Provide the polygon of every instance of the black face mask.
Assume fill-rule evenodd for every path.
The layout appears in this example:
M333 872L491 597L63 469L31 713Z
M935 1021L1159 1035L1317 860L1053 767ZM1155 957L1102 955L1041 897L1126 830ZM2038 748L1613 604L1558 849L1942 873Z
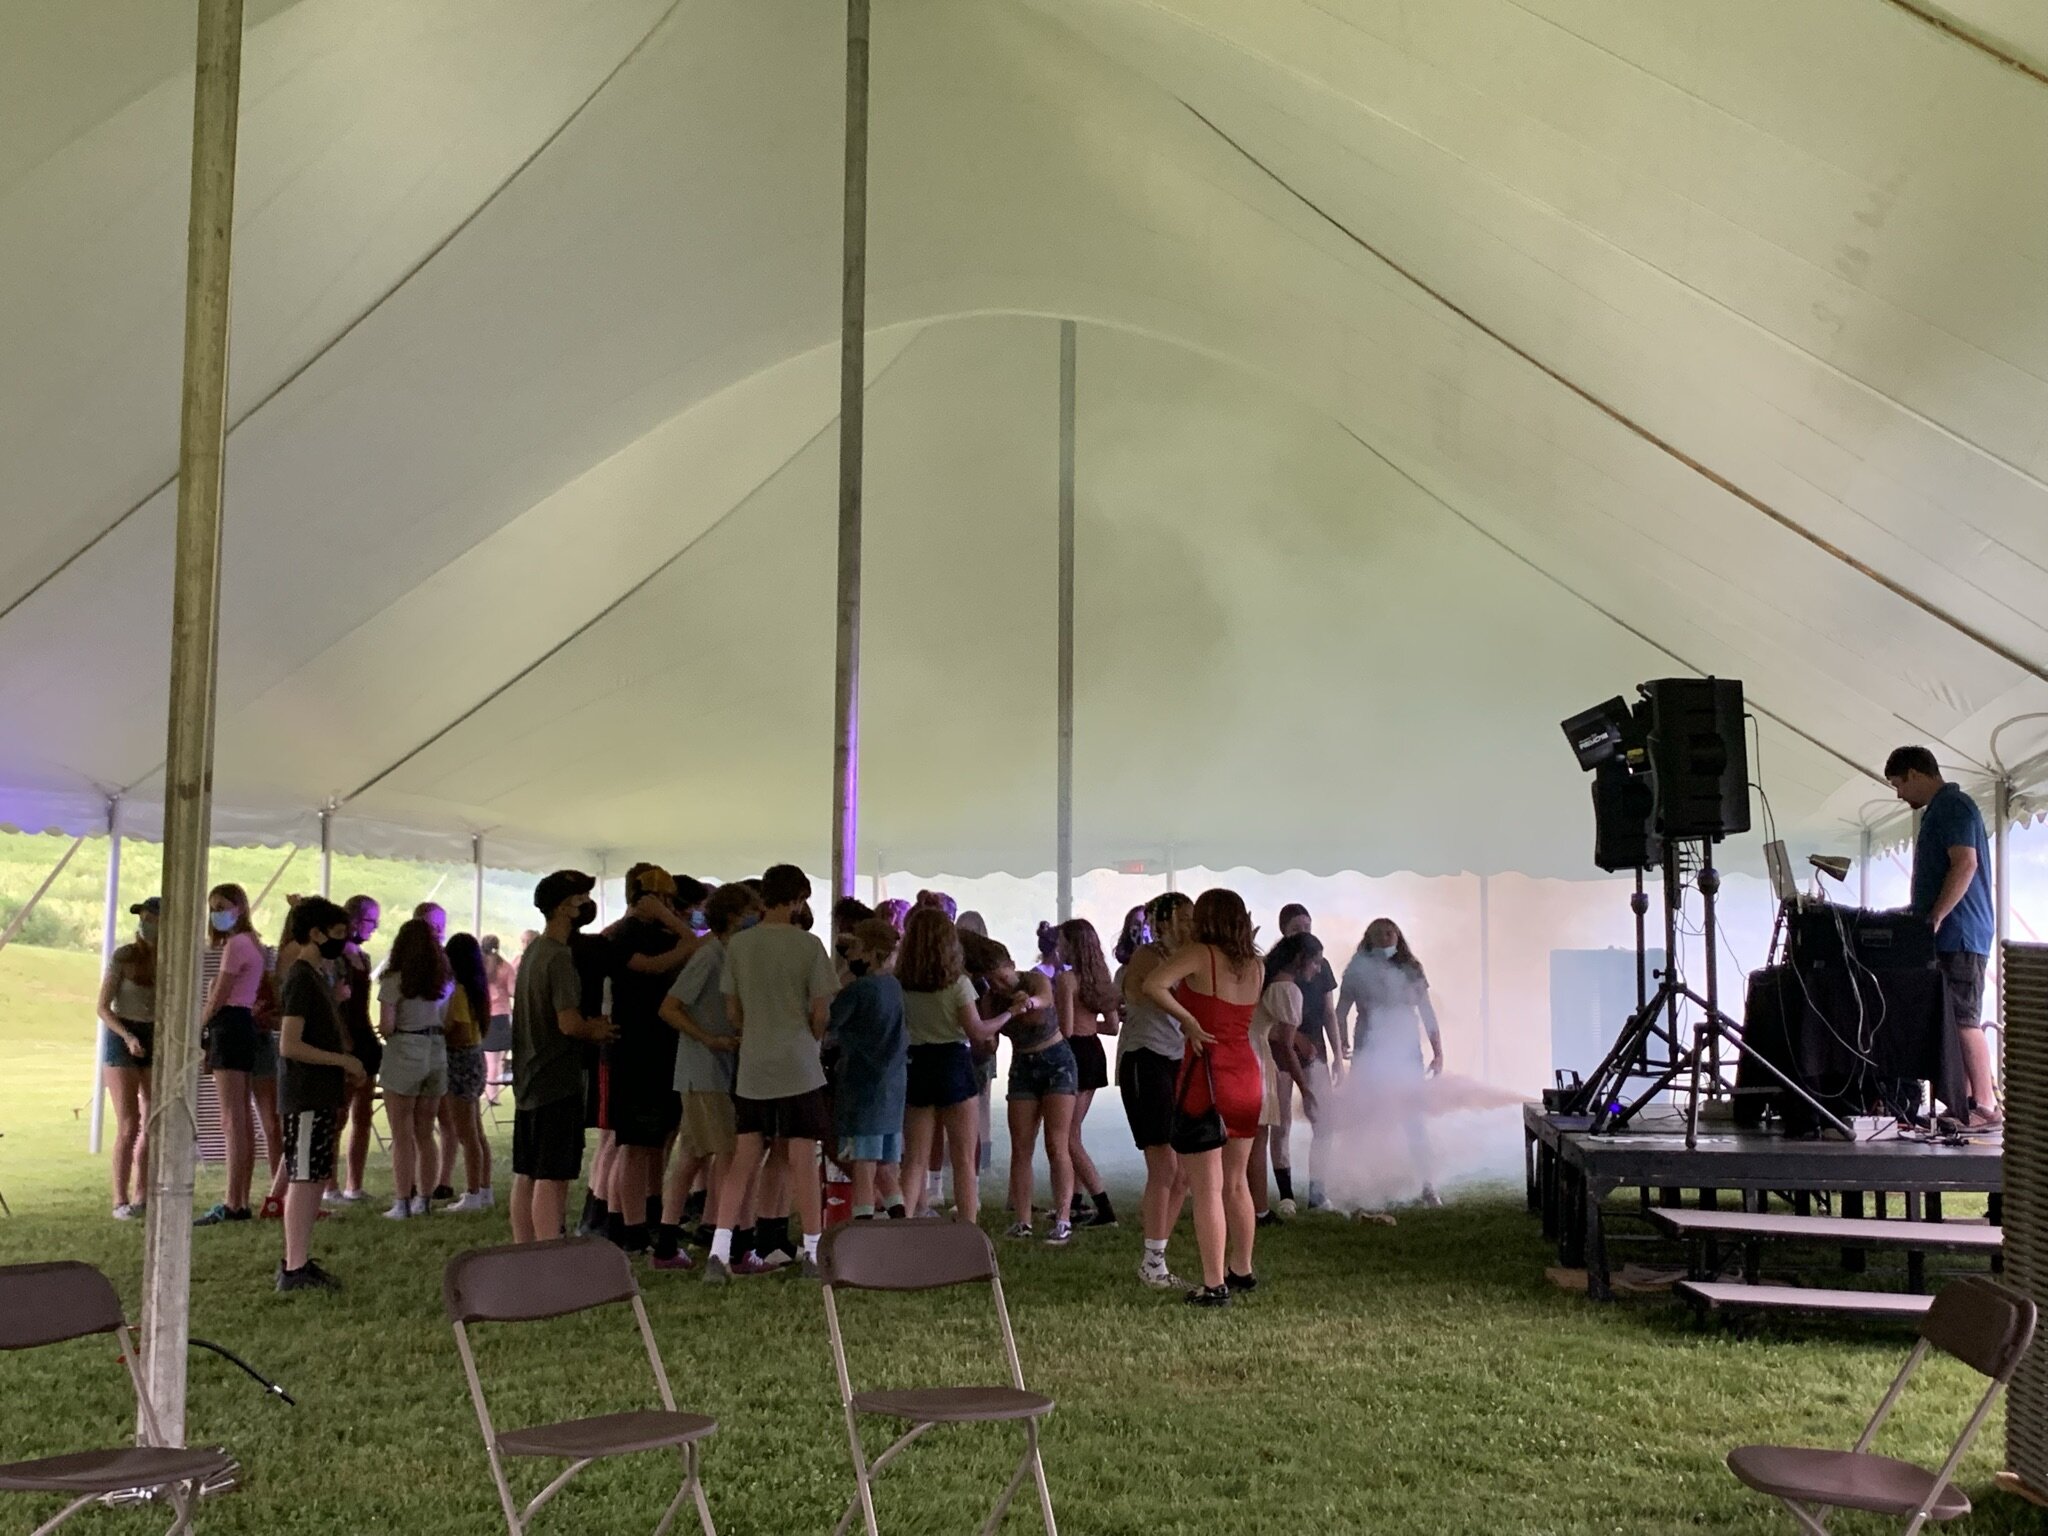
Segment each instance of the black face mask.
M571 926L579 929L587 926L596 920L598 913L597 905L592 899L585 897L571 921Z
M322 958L331 961L341 957L348 943L346 938L329 937L320 941L317 947Z
M870 972L870 964L865 960L855 959L848 962L848 970L856 977L862 977Z

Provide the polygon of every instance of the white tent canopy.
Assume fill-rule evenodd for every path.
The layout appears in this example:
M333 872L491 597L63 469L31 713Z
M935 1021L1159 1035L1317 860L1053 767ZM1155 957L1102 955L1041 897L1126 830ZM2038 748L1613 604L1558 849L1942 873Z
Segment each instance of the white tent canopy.
M1760 768L1779 825L1797 841L1847 847L1883 802L1886 750L1925 739L1966 779L1990 766L2001 723L2048 708L2048 24L2011 0L876 0L869 315L863 868L1035 872L1051 866L1058 323L1078 320L1077 863L1582 873L1591 836L1558 719L1648 676L1708 672L1744 678L1758 716ZM762 0L276 0L251 7L243 91L217 771L217 829L230 842L314 840L334 805L335 846L465 859L481 833L494 863L592 857L609 849L724 874L828 853L842 39L840 8ZM136 1L0 13L0 821L150 834L165 712L191 42L179 9ZM2023 777L2048 737L2039 720L2007 730L1998 753Z

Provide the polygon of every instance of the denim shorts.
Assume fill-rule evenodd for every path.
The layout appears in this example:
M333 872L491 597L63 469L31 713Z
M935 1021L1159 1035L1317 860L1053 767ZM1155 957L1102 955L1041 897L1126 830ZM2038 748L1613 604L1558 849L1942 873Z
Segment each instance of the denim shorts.
M838 1138L838 1162L843 1165L858 1161L886 1164L900 1163L902 1156L902 1138L899 1134L879 1133L877 1134L843 1135Z
M1013 1055L1009 1069L1007 1099L1012 1102L1038 1100L1054 1096L1075 1096L1079 1090L1078 1066L1070 1045L1065 1039L1037 1051Z

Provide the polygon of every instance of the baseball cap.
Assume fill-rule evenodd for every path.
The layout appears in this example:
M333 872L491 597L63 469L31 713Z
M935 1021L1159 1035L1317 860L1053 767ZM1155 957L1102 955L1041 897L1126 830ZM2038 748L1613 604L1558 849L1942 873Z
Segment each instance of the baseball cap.
M141 915L146 913L154 915L160 914L161 908L161 898L157 896L151 896L129 908L131 915Z
M593 890L596 883L594 877L576 870L558 870L544 877L535 888L534 904L543 915L551 915L568 897L587 894Z
M658 865L647 864L640 867L637 878L637 885L642 893L666 896L674 896L677 892L676 881L670 873Z

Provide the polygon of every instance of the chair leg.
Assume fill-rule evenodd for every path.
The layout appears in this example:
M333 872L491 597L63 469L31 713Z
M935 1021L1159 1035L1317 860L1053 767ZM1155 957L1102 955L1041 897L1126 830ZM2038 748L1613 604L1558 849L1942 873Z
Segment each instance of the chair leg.
M1037 1420L1026 1420L1030 1449L1030 1460L1040 1506L1045 1536L1057 1536L1056 1525L1048 1483L1043 1465Z
M1008 1510L1031 1467L1031 1456L1028 1450L1021 1459L988 1518L980 1529L979 1536L995 1536Z
M688 1460L690 1472L690 1486L703 1536L717 1536L702 1484L699 1447L693 1442L688 1448Z
M29 1536L46 1536L84 1508L96 1501L98 1495L85 1495L75 1500L61 1510L49 1520L35 1529Z
M1800 1528L1814 1536L1828 1536L1825 1522L1827 1511L1821 1507L1818 1512L1789 1499L1782 1500Z
M163 1491L173 1504L174 1520L165 1536L183 1536L192 1529L192 1517L199 1501L201 1490L199 1484L181 1484L168 1487Z

